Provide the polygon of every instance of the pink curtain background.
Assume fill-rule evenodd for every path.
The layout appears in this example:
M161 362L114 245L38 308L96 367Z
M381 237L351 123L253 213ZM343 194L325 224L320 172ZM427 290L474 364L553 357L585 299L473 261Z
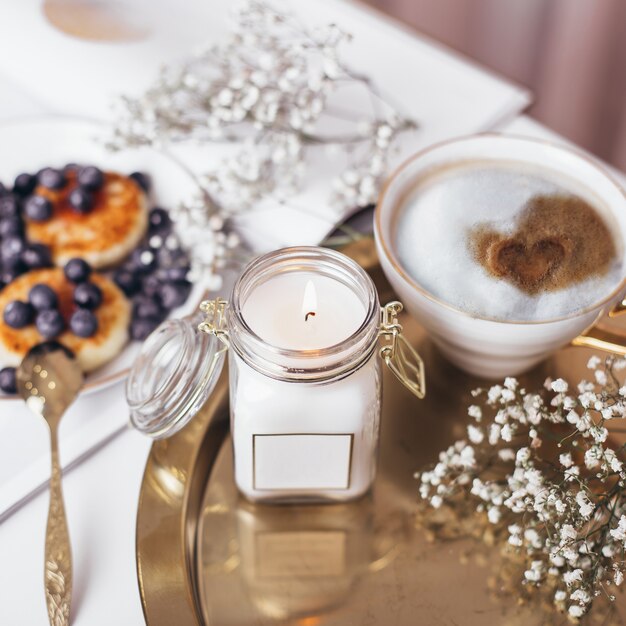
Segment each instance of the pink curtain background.
M535 103L529 111L539 121L620 168L626 171L626 0L367 0L371 5L400 19L498 72L530 88L535 95Z

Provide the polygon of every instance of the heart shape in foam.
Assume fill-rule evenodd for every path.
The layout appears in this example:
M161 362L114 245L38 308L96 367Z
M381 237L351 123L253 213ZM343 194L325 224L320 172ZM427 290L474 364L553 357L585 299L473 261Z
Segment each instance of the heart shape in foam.
M540 239L531 243L520 237L515 237L497 240L492 242L487 257L487 261L491 270L494 274L510 280L521 288L531 292L538 290L542 285L565 261L570 250L567 240L563 237L557 237L553 236Z
M542 291L554 291L563 289L594 276L602 276L607 272L616 258L616 244L610 229L601 216L588 202L578 196L555 194L535 196L529 200L516 221L515 230L511 233L500 232L489 224L480 224L470 233L470 245L475 258L489 274L509 282L530 295L535 295Z

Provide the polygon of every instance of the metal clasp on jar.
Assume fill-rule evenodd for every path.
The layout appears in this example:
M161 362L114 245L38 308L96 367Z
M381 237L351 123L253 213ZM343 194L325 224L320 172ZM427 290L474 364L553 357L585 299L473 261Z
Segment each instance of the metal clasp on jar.
M420 399L425 398L426 390L425 374L423 361L418 353L410 344L402 333L402 327L398 320L398 315L403 309L402 303L393 301L381 308L381 319L379 335L385 343L380 350L381 357L389 368L401 383Z
M204 301L200 304L200 309L206 316L204 320L198 325L198 329L203 332L213 335L219 339L226 347L230 347L225 312L228 305L228 301L218 298L217 299Z

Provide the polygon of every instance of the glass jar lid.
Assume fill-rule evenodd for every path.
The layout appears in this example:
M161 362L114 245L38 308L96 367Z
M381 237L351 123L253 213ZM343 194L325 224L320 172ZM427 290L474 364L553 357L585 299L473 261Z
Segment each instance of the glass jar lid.
M214 336L198 330L198 325L203 319L203 315L199 312L195 316L164 321L145 341L130 371L126 387L126 393L132 425L139 431L156 439L169 437L185 426L203 406L214 388L223 367L225 348Z

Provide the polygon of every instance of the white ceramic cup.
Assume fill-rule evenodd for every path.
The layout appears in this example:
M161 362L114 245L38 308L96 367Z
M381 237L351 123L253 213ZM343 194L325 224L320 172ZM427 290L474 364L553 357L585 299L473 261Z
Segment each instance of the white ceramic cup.
M450 361L467 372L489 378L498 378L523 372L541 361L554 351L571 342L624 353L624 349L593 328L598 318L608 312L616 313L624 308L622 302L626 288L626 196L620 186L599 164L583 153L563 146L529 138L494 134L481 134L447 141L430 147L416 154L399 167L388 179L380 195L375 216L375 236L380 260L385 274L410 313L424 326L437 346ZM473 315L447 303L430 293L408 274L399 260L394 246L397 218L403 207L403 199L418 177L433 168L467 159L516 161L546 168L577 180L601 201L597 208L611 212L610 221L620 231L615 238L619 253L623 258L624 276L616 288L594 304L562 317L537 321L510 322Z

